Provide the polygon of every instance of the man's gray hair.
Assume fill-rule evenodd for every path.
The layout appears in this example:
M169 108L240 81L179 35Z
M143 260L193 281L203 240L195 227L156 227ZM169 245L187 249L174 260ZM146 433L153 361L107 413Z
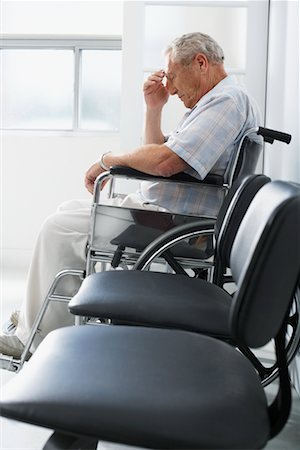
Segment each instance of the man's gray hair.
M223 63L224 59L224 54L222 49L216 41L208 35L198 32L186 34L182 36L173 40L169 46L165 49L165 54L170 56L172 60L184 64L189 64L193 59L197 53L201 53L205 54L209 61L209 62L217 64Z

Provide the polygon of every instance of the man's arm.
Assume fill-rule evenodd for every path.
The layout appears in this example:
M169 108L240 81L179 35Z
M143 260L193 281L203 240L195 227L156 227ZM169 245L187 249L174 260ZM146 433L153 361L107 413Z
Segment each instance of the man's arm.
M125 154L113 155L115 154L106 154L104 159L106 166L119 165L125 166L153 175L168 177L182 171L187 167L187 164L171 150L165 145L149 144L141 147L132 152Z
M146 105L146 112L144 134L144 144L163 144L165 139L161 129L161 119L162 109L169 97L169 93L166 87L162 82L165 75L164 71L161 70L150 75L144 84L143 89L144 97Z
M153 144L148 144L126 154L115 154L109 153L104 156L103 163L108 167L116 165L129 167L149 174L167 177L185 170L188 164L165 145ZM95 180L98 176L106 170L101 168L98 162L96 162L87 170L85 178L85 185L89 192L92 194Z
M156 111L147 109L146 111L145 122L143 142L145 144L164 144L165 138L161 130L161 110Z
M166 87L162 82L165 75L164 71L161 70L150 75L144 84L143 89L146 106L146 113L144 137L144 141L145 145L133 151L126 154L106 154L103 162L108 167L116 165L129 167L149 174L167 177L182 171L188 166L181 158L164 144L165 139L161 129L161 115L163 107L169 99L169 93ZM89 192L93 192L94 183L97 177L104 171L96 161L87 171L85 177L85 185Z

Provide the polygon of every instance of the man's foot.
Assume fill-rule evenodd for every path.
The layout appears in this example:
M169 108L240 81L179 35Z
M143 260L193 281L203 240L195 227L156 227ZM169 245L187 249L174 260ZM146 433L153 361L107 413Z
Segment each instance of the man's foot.
M5 335L1 334L0 337L0 353L1 353L5 355L13 356L15 358L20 358L23 352L24 348L24 346L22 342L14 335Z
M16 310L12 312L10 318L11 323L15 326L13 327L17 327L18 324L20 311Z
M13 311L11 314L10 319L2 325L2 333L6 335L10 335L14 334L18 325L20 311Z

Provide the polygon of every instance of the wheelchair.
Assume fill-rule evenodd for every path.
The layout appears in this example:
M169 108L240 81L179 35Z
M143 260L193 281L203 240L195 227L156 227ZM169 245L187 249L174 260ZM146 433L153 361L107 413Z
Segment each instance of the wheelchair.
M68 327L51 332L43 341L24 369L7 385L1 401L1 415L7 418L55 430L43 449L97 449L98 440L146 448L199 449L260 449L283 429L290 414L291 392L285 342L288 317L300 275L300 249L291 238L298 236L300 213L300 185L277 181L265 183L254 198L241 222L232 246L230 265L237 289L230 305L230 332L241 346L259 348L274 338L279 372L279 388L274 398L268 403L260 378L247 358L228 343L192 331L134 325L128 326L92 326ZM216 298L223 294L221 287L209 283ZM137 277L151 272L122 271L121 275L136 273ZM184 277L190 284L201 280ZM287 264L283 266L277 263L282 257ZM178 295L178 290L172 289L174 300Z
M288 134L261 127L248 130L233 153L223 176L210 173L202 182L186 174L179 174L169 178L155 177L130 169L122 167L112 167L110 171L101 175L96 179L91 215L91 224L87 247L87 257L86 270L65 270L58 273L50 287L42 307L36 319L20 360L11 357L1 356L0 367L13 371L19 371L28 357L31 346L48 306L51 301L68 302L72 299L59 291L59 283L65 277L76 277L81 281L95 271L95 264L101 272L113 268L132 268L145 248L155 239L164 233L182 224L196 222L199 218L199 214L183 214L178 211L169 212L141 210L134 208L122 208L108 204L118 198L123 197L127 194L118 192L118 183L123 182L123 186L132 180L140 182L148 182L171 183L182 188L199 190L199 196L202 189L207 189L220 199L220 205L224 200L234 181L247 174L254 173L264 142L272 144L276 140L289 143L292 137ZM210 232L206 232L207 240L206 248L199 247L199 239L190 239L186 242L181 242L155 259L155 264L169 268L177 274L186 274L188 270L195 274L207 273L206 277L213 281L214 253L214 229L213 225L216 221L216 216L200 216L204 225L210 223ZM106 201L102 202L101 188L108 179L110 184ZM100 225L101 231L101 238L106 242L104 248L99 245L97 230ZM82 323L82 319L78 317L76 324Z

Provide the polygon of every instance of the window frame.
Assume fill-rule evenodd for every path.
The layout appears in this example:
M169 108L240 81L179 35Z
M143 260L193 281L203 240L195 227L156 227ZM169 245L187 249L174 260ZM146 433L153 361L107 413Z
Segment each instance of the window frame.
M92 134L115 134L121 131L93 130L84 129L79 127L79 121L81 89L81 52L85 50L117 50L122 51L122 37L119 35L100 35L96 36L74 35L63 36L57 35L2 35L0 39L0 50L18 49L16 50L26 49L30 50L35 49L68 50L72 50L74 54L74 84L73 89L74 93L73 104L73 109L72 128L68 129L64 129L14 128L3 128L0 123L0 130L3 132L28 132L35 133L44 132L48 133L56 132L60 132Z

